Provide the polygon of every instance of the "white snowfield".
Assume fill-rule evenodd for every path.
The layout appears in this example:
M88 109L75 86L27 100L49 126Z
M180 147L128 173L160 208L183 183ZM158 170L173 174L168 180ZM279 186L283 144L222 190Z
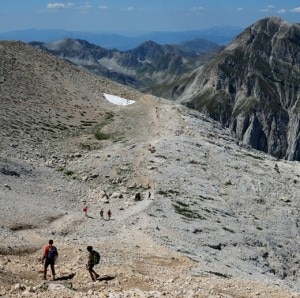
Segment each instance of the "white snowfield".
M104 93L103 93L106 99L110 102L117 105L129 105L135 103L135 101L127 99L117 96Z

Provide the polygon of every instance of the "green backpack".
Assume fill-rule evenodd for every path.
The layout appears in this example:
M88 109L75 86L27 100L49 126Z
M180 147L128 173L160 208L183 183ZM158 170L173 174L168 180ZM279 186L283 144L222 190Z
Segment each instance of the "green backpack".
M93 251L93 264L95 265L99 264L100 260L100 255L97 251Z

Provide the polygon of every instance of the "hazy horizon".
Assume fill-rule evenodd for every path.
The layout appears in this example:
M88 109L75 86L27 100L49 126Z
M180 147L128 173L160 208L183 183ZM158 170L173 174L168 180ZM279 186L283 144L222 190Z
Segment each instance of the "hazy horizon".
M290 0L286 4L279 0L268 1L262 0L247 1L233 0L224 3L220 0L201 1L197 0L152 0L151 2L138 0L119 0L61 1L53 2L42 0L37 1L33 0L1 0L0 32L5 32L32 29L58 29L70 31L79 31L99 33L114 33L132 35L161 31L167 31L172 32L198 30L214 27L225 26L245 28L263 17L277 16L291 23L300 22L300 1Z

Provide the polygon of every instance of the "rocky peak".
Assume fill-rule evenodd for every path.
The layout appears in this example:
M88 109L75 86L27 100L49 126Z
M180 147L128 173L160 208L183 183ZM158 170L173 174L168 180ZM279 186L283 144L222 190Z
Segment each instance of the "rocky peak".
M300 160L299 112L300 52L300 26L296 24L289 24L281 19L272 17L263 19L254 24L246 29L238 36L213 61L194 73L178 90L185 90L178 95L180 100L184 101L188 106L206 113L226 126L231 128L238 138L256 149L266 152L276 157L294 160Z

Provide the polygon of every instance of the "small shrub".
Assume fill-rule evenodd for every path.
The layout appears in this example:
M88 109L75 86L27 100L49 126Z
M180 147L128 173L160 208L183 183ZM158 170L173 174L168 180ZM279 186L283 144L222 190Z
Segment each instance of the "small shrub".
M97 140L106 140L110 138L109 134L106 134L100 131L101 130L96 130L95 132L94 130L94 135Z
M155 153L156 151L157 150L153 147L149 148L149 150L151 153Z
M221 273L219 272L207 271L207 273L215 275L219 277L227 278L231 278L231 276L226 274Z
M74 173L74 171L70 170L66 170L65 169L64 174L68 176L72 176Z
M190 160L189 163L192 164L200 164L200 162L195 160Z
M278 173L280 173L279 168L277 164L275 164L274 170Z
M246 156L252 157L252 158L260 160L264 160L264 158L260 156L255 155L248 153L244 154Z
M236 232L226 227L221 227L224 228L222 229L231 233L235 233Z
M168 196L169 194L173 194L177 195L181 194L179 192L175 190L170 189L168 190L159 190L158 193L159 195Z

